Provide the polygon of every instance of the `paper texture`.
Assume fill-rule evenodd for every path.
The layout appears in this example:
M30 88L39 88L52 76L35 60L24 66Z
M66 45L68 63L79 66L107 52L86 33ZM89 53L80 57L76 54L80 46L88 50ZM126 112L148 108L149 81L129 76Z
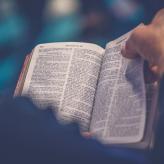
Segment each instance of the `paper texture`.
M140 142L144 134L145 123L146 111L146 103L144 79L143 70L143 61L141 58L133 59L134 60L125 59L121 54L121 49L128 37L129 33L122 37L112 42L107 45L103 61L98 84L93 112L90 130L106 143L123 143Z
M58 43L56 44L46 44L37 46L34 51L22 93L22 95L30 97L39 107L44 108L50 106L54 109L56 109L56 113L58 116L58 118L67 121L74 121L78 120L83 127L83 128L87 130L89 126L90 120L96 88L97 82L102 60L102 56L105 50L97 46L92 44L78 43Z

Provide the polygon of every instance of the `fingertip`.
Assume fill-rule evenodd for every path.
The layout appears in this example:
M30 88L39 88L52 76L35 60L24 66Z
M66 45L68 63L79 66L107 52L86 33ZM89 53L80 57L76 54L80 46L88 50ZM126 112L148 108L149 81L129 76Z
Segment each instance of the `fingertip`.
M84 132L83 131L82 136L86 138L90 138L94 135L90 132Z
M150 83L154 83L158 81L160 80L158 79L160 79L158 74L153 71L153 69L157 69L153 66L148 65L148 62L145 62L144 72L145 76L145 81L148 85ZM155 68L152 68L153 67Z
M130 59L136 58L138 55L135 53L134 52L131 48L131 47L128 46L126 42L126 45L122 47L121 52L122 56Z
M157 78L161 78L162 74L162 72L159 66L155 65L156 66L151 66L151 71L157 76L159 77Z

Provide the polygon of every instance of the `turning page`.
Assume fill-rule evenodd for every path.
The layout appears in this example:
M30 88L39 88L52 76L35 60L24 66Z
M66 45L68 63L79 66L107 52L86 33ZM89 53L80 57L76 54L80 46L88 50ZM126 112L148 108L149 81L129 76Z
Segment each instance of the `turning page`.
M95 101L90 129L91 133L92 132L105 143L118 144L139 142L143 138L145 126L146 108L146 103L145 88L143 70L143 59L139 58L131 60L124 58L121 54L121 50L130 34L130 33L127 34L112 42L107 45L101 69Z
M49 106L53 108L57 115L60 120L71 121L77 120L82 125L83 129L88 130L95 94L98 77L102 61L102 57L104 54L104 49L96 45L92 44L82 43L77 43L72 42L68 43L58 43L42 44L37 46L34 50L23 88L21 95L31 97L35 104L42 108Z

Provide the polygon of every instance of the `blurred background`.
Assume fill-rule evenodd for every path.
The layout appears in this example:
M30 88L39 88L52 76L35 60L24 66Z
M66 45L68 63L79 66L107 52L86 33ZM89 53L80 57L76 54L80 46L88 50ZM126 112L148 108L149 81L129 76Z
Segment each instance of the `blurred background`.
M154 15L159 9L164 7L164 0L0 0L0 96L4 95L13 94L21 69L25 56L31 51L33 47L39 43L55 42L62 41L75 41L90 42L98 44L104 47L106 43L118 37L124 33L130 30L142 22L148 24Z

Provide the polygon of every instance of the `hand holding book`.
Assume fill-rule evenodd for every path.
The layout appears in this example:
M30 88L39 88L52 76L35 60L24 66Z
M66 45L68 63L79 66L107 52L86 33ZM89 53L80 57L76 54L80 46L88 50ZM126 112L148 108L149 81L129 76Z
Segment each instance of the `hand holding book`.
M79 43L75 42L42 44L35 47L31 55L27 57L23 71L15 92L15 96L20 95L30 97L36 105L43 109L49 106L53 109L59 120L65 123L71 121L79 121L82 131L88 131L93 134L105 144L120 144L132 146L140 145L142 143L141 147L148 147L152 138L153 118L150 122L147 114L152 112L156 107L155 105L147 111L146 90L143 72L143 60L139 57L133 60L127 59L121 56L121 50L131 33L127 33L119 38L107 44L105 49L97 45L88 43ZM148 134L149 138L145 140L145 134Z
M161 9L156 15L152 21L149 25L143 25L136 28L132 33L126 44L125 48L122 51L123 56L130 58L134 58L139 55L148 61L150 69L155 75L161 76L164 72L164 26L164 9Z

